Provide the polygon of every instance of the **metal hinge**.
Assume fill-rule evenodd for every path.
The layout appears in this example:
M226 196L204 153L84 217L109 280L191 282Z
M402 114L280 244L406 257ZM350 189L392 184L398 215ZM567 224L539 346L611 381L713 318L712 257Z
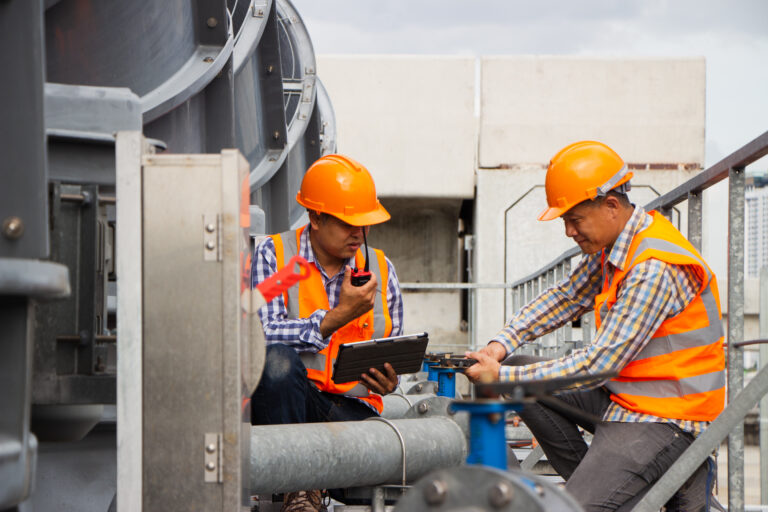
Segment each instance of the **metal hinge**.
M223 483L222 456L222 433L205 433L204 438L204 483Z
M222 261L221 242L221 220L220 215L208 214L203 214L203 253L204 261Z

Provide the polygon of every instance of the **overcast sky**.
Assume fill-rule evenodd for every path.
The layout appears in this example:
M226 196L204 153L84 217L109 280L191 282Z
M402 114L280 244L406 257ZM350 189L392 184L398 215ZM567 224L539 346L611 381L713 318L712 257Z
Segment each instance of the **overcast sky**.
M706 166L710 165L768 130L768 0L523 0L291 0L306 23L317 54L385 54L498 55L543 54L592 56L650 56L675 57L704 56L706 60ZM760 168L768 167L768 157L759 162Z

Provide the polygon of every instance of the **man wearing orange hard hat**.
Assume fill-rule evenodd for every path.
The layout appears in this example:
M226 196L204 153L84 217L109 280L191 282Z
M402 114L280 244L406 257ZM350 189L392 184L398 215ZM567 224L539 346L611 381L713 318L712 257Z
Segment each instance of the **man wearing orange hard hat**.
M484 349L467 355L479 361L465 372L473 380L484 378L513 381L607 374L618 375L594 387L557 395L556 400L527 405L520 415L535 436L555 469L566 479L566 488L587 511L630 510L724 407L725 373L720 305L716 278L700 254L662 214L631 204L627 196L631 174L621 157L608 146L596 141L581 141L562 148L549 163L545 183L548 207L537 217L542 221L563 218L565 234L577 243L585 255L569 276L525 305ZM593 343L555 360L509 355L519 347L594 310L597 330ZM667 510L707 510L716 503L711 493L715 463L708 458L667 505ZM590 446L582 438L579 427L595 434Z
M278 271L295 255L303 256L317 271L259 310L267 343L267 352L264 373L251 401L253 425L359 420L380 414L382 410L382 395L393 392L398 383L394 369L387 363L383 372L372 369L357 382L337 383L332 380L332 368L340 345L349 342L400 335L402 331L403 304L398 279L392 264L381 250L366 247L369 226L389 221L390 215L378 200L373 179L365 167L349 157L336 154L324 156L312 164L305 174L296 201L308 210L309 223L301 228L267 237L256 248L252 267L253 285L258 284ZM302 491L287 495L284 507L297 510L321 510L320 491ZM361 271L367 262L370 272Z

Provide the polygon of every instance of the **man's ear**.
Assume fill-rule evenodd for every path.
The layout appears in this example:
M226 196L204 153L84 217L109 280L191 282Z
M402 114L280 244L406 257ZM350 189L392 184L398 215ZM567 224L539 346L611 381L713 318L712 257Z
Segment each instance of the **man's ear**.
M317 230L319 228L320 218L320 214L317 212L312 210L308 210L308 214L311 227L311 229Z
M617 216L620 211L622 206L619 200L615 196L609 195L603 200L603 205L609 209L611 216Z

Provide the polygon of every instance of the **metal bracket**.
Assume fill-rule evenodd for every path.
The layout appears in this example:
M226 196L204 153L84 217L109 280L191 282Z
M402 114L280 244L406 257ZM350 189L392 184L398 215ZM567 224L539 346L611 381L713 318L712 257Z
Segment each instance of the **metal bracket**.
M223 483L222 456L222 433L206 433L204 436L204 483Z
M220 215L207 214L203 216L203 257L204 261L222 261L220 231Z

